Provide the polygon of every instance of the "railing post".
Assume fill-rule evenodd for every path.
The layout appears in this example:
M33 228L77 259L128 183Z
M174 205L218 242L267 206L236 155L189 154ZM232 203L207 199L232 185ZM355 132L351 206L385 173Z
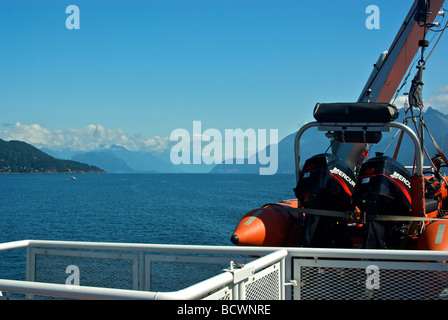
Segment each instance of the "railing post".
M32 254L32 248L31 244L27 243L29 244L26 247L26 281L30 281L34 282L35 280L35 259L33 255ZM30 294L26 294L26 298L31 300L34 299L34 295Z
M285 276L285 258L284 258L280 260L280 279L279 283L280 287L280 300L285 300L285 281L286 283Z
M31 249L29 244L26 248L26 281L32 281L31 276Z
M239 300L239 284L233 284L232 291L232 300Z
M237 284L238 288L238 292L239 296L238 295L238 300L246 300L246 291L244 283L245 281L246 283L247 279L243 281L242 281Z
M142 251L140 251L139 254L139 290L144 291L146 290L145 285L146 274L145 273L145 253Z

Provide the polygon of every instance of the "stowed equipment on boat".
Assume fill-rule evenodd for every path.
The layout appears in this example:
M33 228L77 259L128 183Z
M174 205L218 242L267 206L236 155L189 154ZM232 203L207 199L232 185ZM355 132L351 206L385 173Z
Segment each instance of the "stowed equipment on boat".
M393 105L374 103L338 103L334 104L317 104L314 111L314 116L317 121L306 124L297 132L295 144L297 187L294 189L297 199L289 202L289 207L281 203L267 205L246 214L236 228L231 242L241 245L331 247L350 247L404 249L448 250L448 220L444 212L447 196L446 179L440 174L439 167L433 168L429 176L423 174L423 153L418 136L407 126L393 121L398 117L398 111ZM300 164L300 139L304 132L313 127L325 132L335 141L365 144L378 143L381 139L382 133L397 128L408 134L414 144L415 152L415 162L412 175L400 162L380 154L364 162L365 154L361 155L361 161L351 168L335 155L325 153L314 156L306 160L302 170ZM276 229L276 225L284 227Z

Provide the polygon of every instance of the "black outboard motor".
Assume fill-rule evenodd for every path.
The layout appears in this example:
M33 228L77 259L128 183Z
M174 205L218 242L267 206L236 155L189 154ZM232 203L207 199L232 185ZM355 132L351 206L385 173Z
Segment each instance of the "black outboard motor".
M406 224L402 222L376 221L368 219L369 215L409 215L411 207L411 195L410 174L398 161L386 156L380 155L365 162L361 167L353 197L353 203L363 212L367 214L367 223L364 247L366 248L399 249L401 240L405 236Z
M294 191L302 207L312 209L318 209L340 211L348 211L353 209L351 201L351 196L354 191L356 178L352 170L341 160L337 156L330 154L319 154L307 160L300 174L300 178ZM305 214L304 235L302 242L302 246L311 247L352 247L346 230L346 223L343 223L343 219L325 216Z

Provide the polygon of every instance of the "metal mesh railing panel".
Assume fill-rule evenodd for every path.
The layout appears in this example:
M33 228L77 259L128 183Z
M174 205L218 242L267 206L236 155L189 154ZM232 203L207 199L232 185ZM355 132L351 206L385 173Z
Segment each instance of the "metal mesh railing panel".
M281 293L280 284L281 286L279 264L274 265L261 271L254 275L254 277L250 278L245 287L245 294L247 300L277 300L281 299Z
M78 281L79 285L84 286L100 287L122 289L138 289L138 262L137 255L128 253L125 254L112 252L73 251L65 250L44 250L34 249L34 281L38 282L62 284L75 284L70 278L72 273L66 267L73 266L79 270L79 277Z
M176 291L190 286L194 284L220 274L227 265L223 264L197 263L183 262L151 261L151 275L150 273L151 280L150 291L160 291L164 292L171 291Z
M316 300L320 299L343 300L421 300L448 299L448 270L440 270L439 266L434 265L434 269L430 269L430 264L426 263L422 264L421 269L418 269L418 263L414 263L412 269L400 269L397 262L391 269L386 262L382 265L380 262L374 264L379 266L378 271L377 286L373 288L368 283L369 274L366 270L366 266L352 267L345 267L339 266L331 267L328 262L323 266L301 266L299 271L300 277L299 299L304 300ZM347 261L347 265L351 264Z

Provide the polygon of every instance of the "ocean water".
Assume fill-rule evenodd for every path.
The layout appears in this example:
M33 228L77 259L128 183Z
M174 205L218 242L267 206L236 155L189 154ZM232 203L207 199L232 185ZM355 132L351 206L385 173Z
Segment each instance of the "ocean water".
M278 175L270 176L230 174L82 174L74 175L78 180L71 180L68 174L45 174L39 175L21 174L19 175L0 175L0 243L25 239L79 241L118 242L199 245L231 245L230 237L236 225L243 214L266 203L294 198L295 175ZM10 276L7 271L14 267L16 257L11 257L0 251L0 278Z

